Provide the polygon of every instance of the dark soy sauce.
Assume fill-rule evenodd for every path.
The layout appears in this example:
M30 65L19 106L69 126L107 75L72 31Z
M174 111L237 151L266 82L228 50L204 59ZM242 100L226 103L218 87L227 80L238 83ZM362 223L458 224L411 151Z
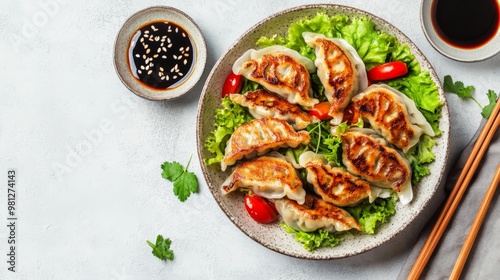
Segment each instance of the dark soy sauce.
M482 46L492 39L498 31L500 25L499 16L500 12L497 0L434 0L432 4L431 15L433 26L439 36L449 44L459 48L468 49L474 49Z
M175 23L166 21L157 21L148 23L137 30L130 40L128 51L128 57L129 67L134 77L140 81L143 85L156 90L162 90L174 88L182 83L191 73L195 59L195 51L189 35L181 26Z

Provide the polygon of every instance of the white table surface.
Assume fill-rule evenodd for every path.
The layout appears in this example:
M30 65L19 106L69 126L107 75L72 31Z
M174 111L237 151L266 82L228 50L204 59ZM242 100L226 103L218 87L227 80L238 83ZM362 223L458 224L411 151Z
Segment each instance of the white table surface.
M416 238L415 232L423 225L421 220L385 245L361 255L345 259L328 261L310 261L297 259L274 252L251 240L229 221L213 199L204 180L197 157L195 124L198 101L203 83L215 62L242 33L265 17L287 8L317 1L239 1L233 0L211 1L124 1L112 0L64 1L60 0L14 1L0 0L0 52L1 56L0 73L0 210L0 224L7 224L7 169L17 169L17 273L8 272L6 263L8 227L0 226L0 279L237 279L395 279ZM138 98L127 90L116 76L112 60L114 39L121 25L132 13L152 5L169 5L184 11L198 23L206 39L208 50L207 66L201 82L183 98L168 102L155 102ZM448 74L455 78L476 86L476 97L483 105L487 100L484 94L489 88L500 90L499 68L500 56L478 63L461 63L443 57L427 42L420 26L418 1L339 1L326 2L355 6L379 16L398 27L416 44L432 63L441 79ZM453 156L469 141L481 120L480 109L471 101L463 101L448 95L448 102L451 114L451 146ZM165 161L187 162L191 155L193 160L189 168L200 179L200 191L181 204L172 192L172 185L160 176L160 165ZM157 233L171 238L176 260L164 263L153 256L145 240L155 240Z

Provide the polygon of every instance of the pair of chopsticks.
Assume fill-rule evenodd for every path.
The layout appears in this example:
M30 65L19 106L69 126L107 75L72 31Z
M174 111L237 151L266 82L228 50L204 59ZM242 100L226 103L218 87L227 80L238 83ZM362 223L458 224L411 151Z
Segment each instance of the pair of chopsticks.
M429 260L459 204L488 147L500 124L500 100L498 100L491 115L482 130L474 146L454 187L447 200L433 229L425 243L410 272L407 279L418 279ZM485 214L497 185L500 178L500 165L480 208L478 215L483 217L477 217L461 252L450 279L458 279L461 272Z

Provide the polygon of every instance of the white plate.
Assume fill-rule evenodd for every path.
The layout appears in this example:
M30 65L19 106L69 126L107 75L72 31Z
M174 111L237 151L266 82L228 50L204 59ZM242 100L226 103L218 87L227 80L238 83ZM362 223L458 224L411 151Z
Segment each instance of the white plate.
M469 49L462 48L451 45L442 39L437 33L433 25L431 11L434 0L422 0L421 5L421 24L424 34L431 45L439 52L445 56L454 60L464 62L475 62L485 60L499 53L500 53L500 27L491 40L477 48Z
M381 19L369 13L350 7L324 4L326 5L307 5L294 8L273 15L257 24L242 35L217 62L213 68L204 86L198 107L197 130L197 140L199 160L208 186L218 204L232 222L248 236L270 249L291 256L308 259L333 259L356 255L381 245L389 240L415 220L424 208L439 186L447 158L449 141L449 114L441 84L430 64L419 50L408 38L392 25ZM414 200L408 205L403 206L398 202L396 208L397 212L389 222L380 227L375 235L358 234L346 237L339 246L332 248L321 248L312 253L305 250L302 245L295 241L293 236L287 233L276 223L269 225L260 224L252 220L247 213L243 205L243 195L234 193L224 196L220 190L220 186L230 172L221 172L219 166L206 166L203 159L212 156L202 145L213 128L215 109L220 106L220 95L224 80L230 72L233 62L246 50L254 47L258 38L275 34L285 36L290 24L306 17L312 17L319 12L324 12L330 15L341 13L351 16L367 16L376 24L377 28L395 36L398 40L408 45L420 63L423 70L429 71L433 80L438 86L440 97L445 104L442 109L442 118L440 122L440 127L443 133L440 137L436 138L437 144L434 149L436 156L436 161L430 165L431 175L423 178L419 184L414 186L415 194Z

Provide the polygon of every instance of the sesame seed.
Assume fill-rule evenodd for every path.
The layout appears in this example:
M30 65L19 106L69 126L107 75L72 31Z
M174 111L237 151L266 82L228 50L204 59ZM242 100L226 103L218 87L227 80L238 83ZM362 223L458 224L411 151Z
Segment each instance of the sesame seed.
M186 35L183 31L182 36L185 37L186 37Z
M166 79L168 82L169 80L169 76L167 74Z
M172 44L171 43L166 47L171 48L172 46Z
M164 72L162 71L164 71L163 67L159 67L160 71Z
M147 44L143 44L144 48L147 49L149 45Z
M182 78L183 75L180 71L179 74L178 72L179 76L181 76Z
M173 79L177 79L177 75L175 75L174 74Z
M148 66L150 65L146 66L144 70L149 70L150 66ZM141 66L141 68L142 68L142 67Z
M176 26L175 31L177 34L178 32L178 28Z
M155 66L154 65L152 62L148 65L151 67Z
M145 54L141 57L144 59L146 59L146 55Z
M160 55L156 54L152 56L154 57L152 58L156 58Z
M161 80L165 80L165 76L161 76L160 80L161 78Z
M189 51L190 49L189 45L187 48L186 46L186 51Z
M141 38L140 41L141 43L144 42L144 38Z
M143 65L140 66L140 67L143 71L145 69Z
M159 41L160 37L158 36L156 36L155 39L155 41Z
M177 56L175 55L172 56L174 57L172 58L177 59Z
M149 34L149 30L147 30L143 33L148 34Z
M142 74L142 71L140 70L136 71L140 74Z
M163 55L162 58L165 59L168 57L165 55Z
M162 50L166 52L167 52L167 49L164 47L162 47Z
M149 54L150 53L150 49L147 49L146 52L146 54Z
M135 57L140 58L140 55L138 54L136 54Z
M157 50L157 53L161 52L161 48L160 46Z
M187 59L184 59L183 64L186 65L187 65Z
M170 43L171 43L171 39L169 38L167 38L167 42Z
M182 52L184 49L184 47L182 47L178 50Z
M152 70L149 70L147 73L149 76L152 72Z
M175 68L173 66L170 71L172 74L174 72Z
M154 24L153 26L152 24L151 27L154 31L155 27Z
M189 53L184 53L185 58L186 57L189 57Z

